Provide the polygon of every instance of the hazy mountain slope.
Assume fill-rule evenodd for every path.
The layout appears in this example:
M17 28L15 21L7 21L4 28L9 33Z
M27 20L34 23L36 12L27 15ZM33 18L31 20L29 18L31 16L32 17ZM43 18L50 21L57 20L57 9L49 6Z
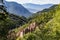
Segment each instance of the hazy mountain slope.
M19 4L15 2L6 2L6 7L7 5L8 12L18 15L27 17L31 15L31 13L25 8L20 4Z
M42 10L46 8L48 8L52 6L54 4L42 4L44 5L37 4L27 3L22 5L29 10L29 11L34 13Z

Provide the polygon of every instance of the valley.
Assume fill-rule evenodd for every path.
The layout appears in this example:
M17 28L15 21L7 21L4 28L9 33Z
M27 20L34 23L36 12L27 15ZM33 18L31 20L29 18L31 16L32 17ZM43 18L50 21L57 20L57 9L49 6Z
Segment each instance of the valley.
M27 9L23 6L22 5L15 2L6 2L7 3L6 5L7 5L7 8L4 5L0 5L0 40L60 40L60 4L55 4L55 5L53 5L51 7L48 8L45 8L42 10L39 9L40 11L37 11L36 13L33 13L33 12L32 13ZM44 5L43 7L45 7ZM39 7L41 6L41 5ZM37 10L37 8L36 9ZM3 2L2 2L3 3ZM30 5L31 6L31 5ZM3 7L2 6L3 6ZM35 6L36 7L36 6ZM35 10L35 9L34 9ZM34 11L35 12L35 11Z

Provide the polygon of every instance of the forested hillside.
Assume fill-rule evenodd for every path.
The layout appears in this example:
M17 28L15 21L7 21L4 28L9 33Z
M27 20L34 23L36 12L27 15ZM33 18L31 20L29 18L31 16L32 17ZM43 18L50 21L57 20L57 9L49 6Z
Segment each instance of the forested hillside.
M37 27L36 25L35 31L30 32L30 31L24 34L23 38L22 39L19 35L18 38L15 40L60 40L60 30L59 32L60 28L60 24L59 26L60 22L59 19L60 21L60 3L59 5L55 5L49 8L50 9L45 9L41 11L36 13L37 14L33 14L32 18L31 16L29 20L30 20L28 24L26 24L21 27L17 29L15 29L15 31L18 30L17 32L18 32L22 29L21 28L25 29L30 26L30 24L34 23L35 21L37 25ZM33 27L33 26L32 25L32 27Z
M0 10L0 40L7 40L7 36L9 31L15 28L19 28L18 27L23 25L24 24L28 22L28 20L23 16L19 16L12 14L8 13L7 11L2 9L1 7Z

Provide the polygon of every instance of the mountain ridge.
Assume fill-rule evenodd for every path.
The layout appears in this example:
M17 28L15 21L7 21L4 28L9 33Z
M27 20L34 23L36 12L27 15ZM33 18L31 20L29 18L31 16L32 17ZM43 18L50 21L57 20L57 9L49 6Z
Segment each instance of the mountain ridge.
M54 5L55 4L44 4L42 5L38 4L26 3L27 4L22 4L25 8L29 10L30 12L35 13L42 10L50 7ZM33 10L32 11L32 9L33 9ZM37 11L34 11L35 10Z
M27 17L31 15L31 12L30 12L20 4L19 4L15 2L6 2L6 4L5 4L7 7L8 12L18 15Z

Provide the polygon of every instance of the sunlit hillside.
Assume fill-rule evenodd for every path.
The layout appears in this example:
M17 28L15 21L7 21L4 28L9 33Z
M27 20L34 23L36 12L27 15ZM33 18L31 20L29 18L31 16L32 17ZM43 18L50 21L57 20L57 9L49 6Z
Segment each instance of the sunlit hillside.
M24 34L23 38L19 37L18 36L17 40L60 40L60 30L59 32L60 28L60 24L59 26L60 22L59 21L60 19L60 3L59 5L55 5L51 7L48 9L46 9L42 11L37 13L37 16L35 13L34 16L31 17L31 19L28 24L26 24L21 27L17 29L15 29L15 31L18 30L17 32L21 31L20 30L20 28L24 28L22 30L30 26L30 24L34 23L35 21L37 24L37 25L35 29L35 31L31 32L26 32L28 33ZM32 25L32 27L33 27L33 26Z

